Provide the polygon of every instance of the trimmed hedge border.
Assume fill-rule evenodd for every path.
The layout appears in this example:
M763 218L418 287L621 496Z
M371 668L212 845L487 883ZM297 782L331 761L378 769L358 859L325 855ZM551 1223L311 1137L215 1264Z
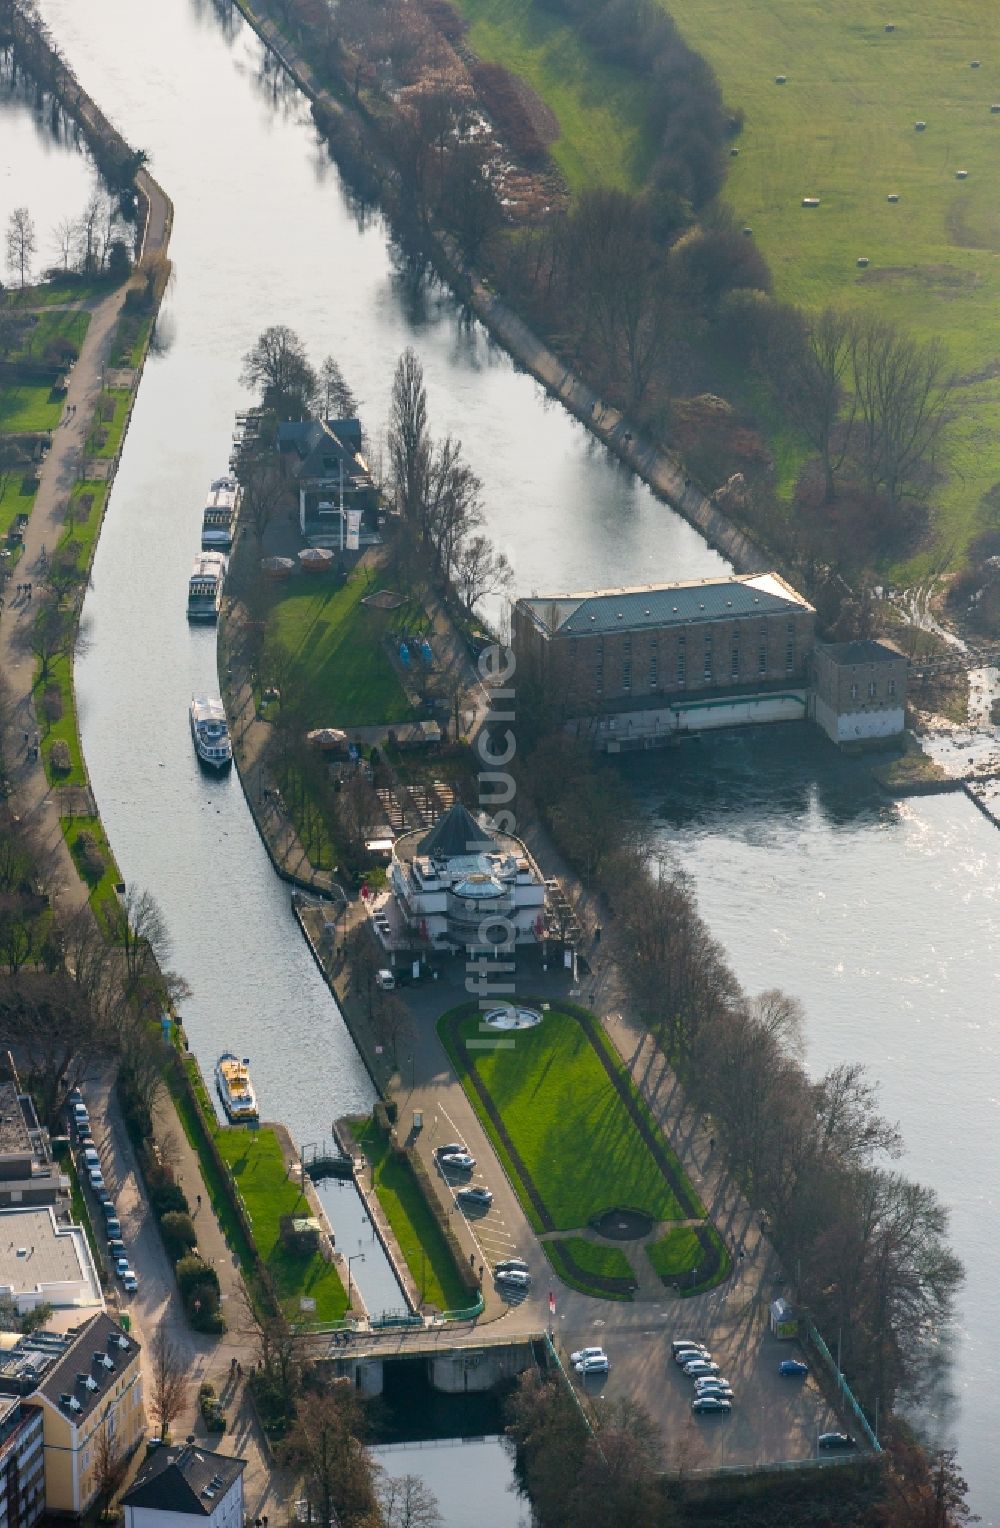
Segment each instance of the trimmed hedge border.
M542 1242L542 1246L555 1272L568 1286L586 1294L596 1297L630 1301L638 1283L634 1275L630 1278L604 1275L582 1268L575 1260L569 1248L567 1238Z

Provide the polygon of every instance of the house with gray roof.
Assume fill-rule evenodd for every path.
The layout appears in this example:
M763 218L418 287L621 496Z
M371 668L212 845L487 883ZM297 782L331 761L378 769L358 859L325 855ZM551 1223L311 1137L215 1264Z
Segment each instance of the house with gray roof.
M192 1517L217 1528L243 1528L244 1515L243 1474L247 1464L245 1459L212 1451L192 1442L176 1447L160 1447L145 1460L129 1490L122 1499L126 1528L182 1528Z
M553 724L568 726L607 751L654 746L680 732L806 717L808 712L815 609L780 575L775 572L718 579L519 598L512 612L512 642L520 685L536 685Z
M359 420L312 420L279 423L277 437L279 452L288 464L299 494L299 521L301 533L314 544L340 544L342 519L353 510L361 512L361 526L371 536L378 508L378 494L363 452L362 428Z

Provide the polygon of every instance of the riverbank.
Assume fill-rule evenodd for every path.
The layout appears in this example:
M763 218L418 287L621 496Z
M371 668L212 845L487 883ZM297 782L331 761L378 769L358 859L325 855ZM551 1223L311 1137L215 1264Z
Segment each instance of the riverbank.
M437 272L472 310L497 343L579 421L586 429L645 483L657 497L683 517L740 572L755 573L782 566L780 559L762 549L751 536L717 508L686 472L678 458L642 435L624 414L604 402L597 391L552 352L498 294L491 292L462 259L451 239L440 230L429 230L430 252ZM322 85L305 55L272 18L245 0L232 0L295 84L320 112L350 116L363 133L368 150L385 172L386 166L380 146L374 143L371 125L363 112L354 109L347 92L341 101Z

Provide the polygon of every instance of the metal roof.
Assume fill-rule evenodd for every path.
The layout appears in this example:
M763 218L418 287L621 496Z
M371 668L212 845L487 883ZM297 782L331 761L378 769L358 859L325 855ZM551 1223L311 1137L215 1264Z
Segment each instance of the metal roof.
M534 598L521 601L538 624L550 632L568 635L636 629L749 616L800 612L811 608L789 589L787 595L773 592L776 587L782 587L773 576L756 580L734 579L717 582L668 585L549 598Z
M482 827L464 805L456 802L449 810L420 841L416 849L419 854L438 859L451 859L461 856L480 853L497 847L495 838Z

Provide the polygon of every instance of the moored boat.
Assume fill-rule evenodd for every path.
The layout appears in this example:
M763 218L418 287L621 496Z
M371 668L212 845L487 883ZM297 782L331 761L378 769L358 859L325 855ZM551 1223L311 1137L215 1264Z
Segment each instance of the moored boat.
M238 504L238 487L234 478L224 477L215 480L204 505L201 542L202 549L228 551L232 545Z
M218 770L227 769L232 762L232 745L224 708L220 698L194 697L190 704L189 715L191 729L196 753L203 764Z
M227 1116L234 1123L258 1119L258 1110L255 1092L250 1078L248 1057L241 1059L231 1052L227 1051L221 1054L216 1063L215 1076L217 1090Z
M228 563L226 557L219 551L202 551L195 559L189 583L187 614L189 620L212 621L217 620Z

